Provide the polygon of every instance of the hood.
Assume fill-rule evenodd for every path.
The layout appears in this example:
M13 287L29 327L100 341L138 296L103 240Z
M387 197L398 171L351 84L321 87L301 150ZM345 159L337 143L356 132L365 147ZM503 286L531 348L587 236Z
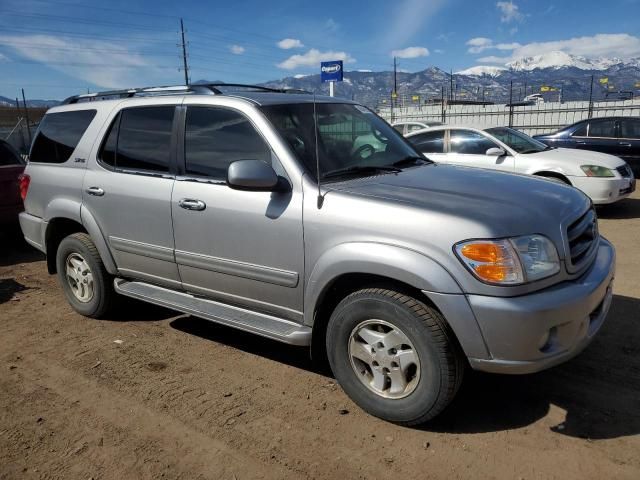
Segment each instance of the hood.
M536 153L520 155L518 156L534 159L539 159L556 164L565 166L574 166L579 168L582 165L595 165L604 167L614 169L625 164L623 160L613 155L592 151L579 149L559 148L555 148Z
M539 233L546 235L561 243L561 226L578 218L590 205L590 199L577 189L541 178L482 169L440 164L431 164L407 169L397 174L388 174L330 185L332 189L344 192L407 205L452 221L451 225L454 229L456 217L461 224L474 224L479 227L476 233L501 237Z

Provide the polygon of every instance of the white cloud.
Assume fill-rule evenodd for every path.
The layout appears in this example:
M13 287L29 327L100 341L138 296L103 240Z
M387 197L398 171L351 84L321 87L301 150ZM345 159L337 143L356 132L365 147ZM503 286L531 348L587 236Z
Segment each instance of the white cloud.
M325 30L331 33L335 33L340 27L340 24L335 21L334 19L330 18L325 22L324 26Z
M448 3L448 0L403 0L394 3L391 9L390 27L387 33L381 41L381 44L395 46L406 44L415 34L424 29L426 25L432 17L436 15L440 9Z
M241 55L245 52L245 48L239 45L234 45L236 44L229 46L229 50L232 51L230 52L236 55Z
M42 64L76 78L84 80L101 87L114 88L120 88L140 85L142 77L147 82L162 82L167 75L145 58L131 49L108 41L86 40L82 42L82 48L78 48L78 39L48 35L0 35L0 41L21 56L28 59Z
M511 43L504 43L494 44L492 40L488 38L484 37L477 37L473 38L466 42L466 45L469 46L468 52L474 54L480 53L486 50L491 49L495 49L503 51L513 50L519 48L521 45L515 42Z
M434 53L439 54L443 54L444 52L444 50L440 49L436 49L435 48Z
M5 55L1 53L0 54L0 62L7 61L9 61L8 57Z
M366 73L370 73L373 71L369 69L358 69L357 72Z
M404 49L398 50L392 50L391 55L396 57L408 59L429 56L430 53L428 49L424 47L412 46L414 47L408 47Z
M597 34L589 37L577 37L564 40L531 43L522 45L517 43L490 44L481 49L470 53L476 53L488 49L494 49L511 52L510 56L489 56L480 58L476 61L483 63L503 64L520 59L554 51L559 51L592 59L617 57L627 59L640 56L640 37L633 36L628 34Z
M298 39L289 38L285 38L277 42L277 46L282 49L286 50L296 48L300 48L304 47L304 44Z
M496 7L501 11L501 22L505 23L509 23L515 21L521 21L525 16L519 11L519 7L511 1L498 1Z
M322 52L316 49L311 49L305 53L293 55L277 65L280 68L290 70L300 67L318 67L319 69L321 61L341 60L345 63L354 63L356 60L347 53L345 52L328 51Z
M293 76L295 79L299 79L304 78L310 75L302 74L297 74Z

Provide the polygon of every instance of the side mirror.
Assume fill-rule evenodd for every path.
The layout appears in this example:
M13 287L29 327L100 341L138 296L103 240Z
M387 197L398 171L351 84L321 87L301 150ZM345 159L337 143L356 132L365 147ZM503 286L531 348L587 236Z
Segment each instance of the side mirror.
M506 155L506 151L504 149L496 147L492 147L487 150L486 153L487 156L498 156L498 157Z
M233 162L229 165L227 175L227 183L230 188L241 190L260 191L272 191L277 190L280 182L276 173L272 167L265 162L260 160L241 160Z

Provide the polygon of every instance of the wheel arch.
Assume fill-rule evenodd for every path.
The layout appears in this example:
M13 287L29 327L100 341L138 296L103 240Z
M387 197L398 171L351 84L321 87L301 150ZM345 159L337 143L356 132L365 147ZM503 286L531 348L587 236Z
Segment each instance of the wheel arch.
M573 185L569 179L566 175L561 172L550 170L543 170L532 173L532 175L542 177L551 178L555 178L562 181L568 185Z

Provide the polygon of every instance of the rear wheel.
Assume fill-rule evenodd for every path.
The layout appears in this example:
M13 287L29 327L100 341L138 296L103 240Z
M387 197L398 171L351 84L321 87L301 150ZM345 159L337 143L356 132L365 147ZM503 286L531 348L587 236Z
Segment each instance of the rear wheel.
M341 301L330 318L327 330L327 348L329 360L335 377L348 395L364 410L385 420L407 425L414 425L428 421L442 411L454 397L460 385L464 369L464 361L452 333L440 313L423 302L402 293L386 289L372 288L354 292Z
M106 270L95 245L86 233L75 233L63 239L58 248L56 258L57 272L66 297L71 306L79 313L88 317L99 318L105 315L111 307L115 294L113 287L113 278Z

